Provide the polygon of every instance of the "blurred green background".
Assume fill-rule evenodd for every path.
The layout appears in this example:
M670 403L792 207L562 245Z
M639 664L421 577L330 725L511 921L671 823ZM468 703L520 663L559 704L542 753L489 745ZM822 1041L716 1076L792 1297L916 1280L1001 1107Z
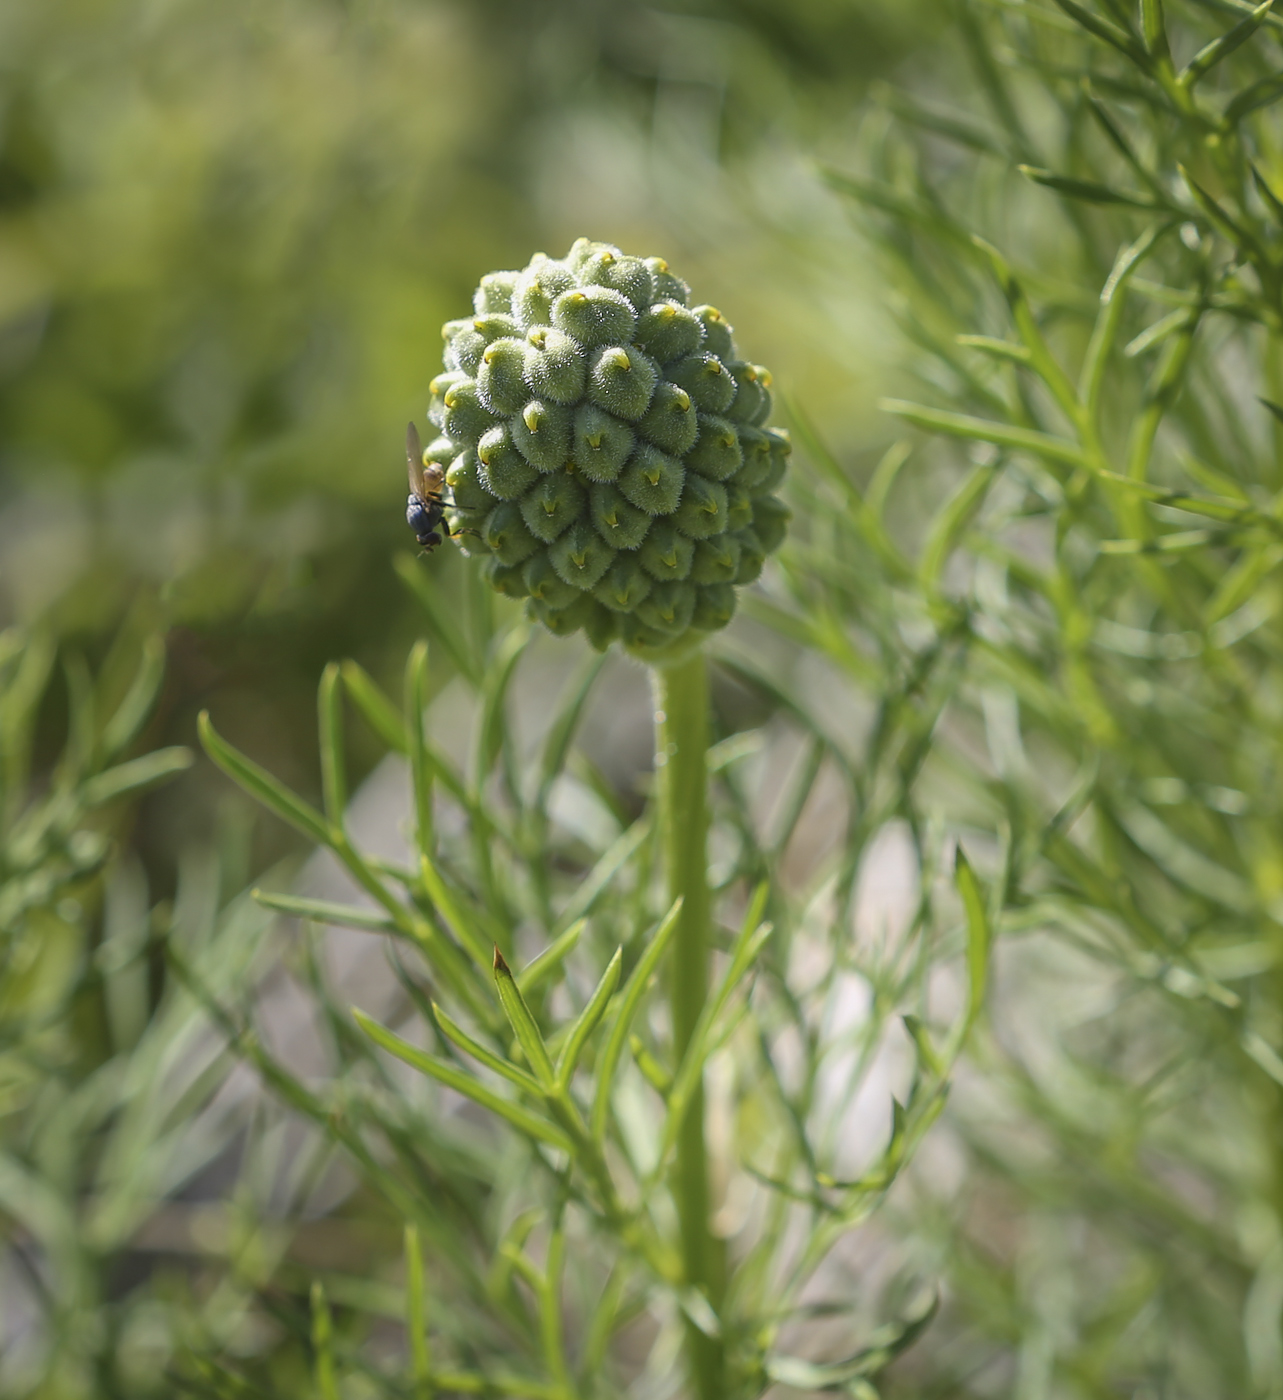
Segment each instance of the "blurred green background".
M417 619L389 561L409 541L402 517L404 421L425 411L428 382L440 367L440 323L464 313L480 273L523 264L538 247L558 256L580 233L665 257L712 302L731 308L741 342L812 413L843 452L887 435L870 413L887 334L844 210L814 174L813 158L842 150L867 86L931 42L932 6L897 0L770 0L649 6L627 0L377 0L349 4L310 0L52 0L0 6L0 624L41 621L94 657L118 629L171 628L168 686L149 741L191 742L196 711L209 706L232 739L306 793L315 789L314 684L325 660L353 655L381 679L399 666ZM179 848L207 833L220 783L202 766L145 807L137 843L156 889L168 890ZM441 553L429 565L432 587L450 595L460 562ZM261 831L256 867L279 855L280 831Z

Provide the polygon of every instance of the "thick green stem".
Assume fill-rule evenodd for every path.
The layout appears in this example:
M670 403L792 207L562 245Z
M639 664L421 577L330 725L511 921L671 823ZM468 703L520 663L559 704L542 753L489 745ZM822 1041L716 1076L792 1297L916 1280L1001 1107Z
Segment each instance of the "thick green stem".
M708 682L704 654L700 650L678 664L655 668L658 808L669 900L684 899L670 957L670 997L676 1062L684 1055L706 1001L709 971L709 898L706 861L707 813ZM672 1185L680 1220L682 1260L687 1282L707 1297L715 1312L720 1313L724 1291L724 1249L709 1229L710 1187L704 1136L704 1107L702 1088L693 1099L678 1138ZM725 1353L721 1340L711 1338L687 1320L687 1340L692 1392L699 1400L725 1400Z

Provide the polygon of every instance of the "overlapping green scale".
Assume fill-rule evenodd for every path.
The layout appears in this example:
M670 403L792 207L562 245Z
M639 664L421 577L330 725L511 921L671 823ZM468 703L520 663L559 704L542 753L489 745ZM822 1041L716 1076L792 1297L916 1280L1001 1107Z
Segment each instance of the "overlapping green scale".
M728 624L736 608L736 586L752 582L783 537L789 512L776 495L790 450L786 432L765 426L771 407L769 372L737 355L731 327L713 306L691 305L689 288L659 259L629 257L611 245L580 239L560 261L538 253L525 269L484 276L474 298L474 316L445 324L444 370L433 382L429 418L439 432L424 457L445 467L454 505L447 519L465 552L487 556L487 575L498 592L526 599L529 613L559 636L582 630L598 649L616 640L640 655L654 655Z

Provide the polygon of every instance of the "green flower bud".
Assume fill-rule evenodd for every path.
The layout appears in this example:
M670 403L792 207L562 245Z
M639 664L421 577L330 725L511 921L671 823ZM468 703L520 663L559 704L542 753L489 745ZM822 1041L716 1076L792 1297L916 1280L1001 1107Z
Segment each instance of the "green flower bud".
M693 561L689 576L692 582L703 585L714 584L734 584L739 569L741 550L740 541L730 534L724 533L698 542L695 547Z
M728 325L718 310L707 304L693 307L693 314L704 329L704 348L710 353L720 357L733 358L734 352L732 328Z
M620 254L617 249L603 248L584 260L577 269L580 285L595 285L615 290L625 297L638 312L645 310L655 298L654 281L651 271L644 260Z
M791 512L776 496L764 496L754 500L754 516L752 529L760 541L764 552L769 554L779 547L785 535Z
M444 362L447 370L458 371L470 376L475 374L488 341L474 327L472 318L445 323L443 337L446 343Z
M701 348L704 338L703 326L689 310L675 301L666 301L655 304L640 314L635 333L635 342L661 364L679 359Z
M540 622L555 636L569 636L581 628L587 609L582 607L582 595L577 595L574 603L565 608L554 608L540 600L530 599L527 603L526 612L532 618Z
M684 307L689 305L690 289L686 282L672 273L666 261L661 258L653 257L645 259L646 264L651 271L654 282L656 301L673 301Z
M636 612L625 614L617 614L617 622L620 638L626 647L640 655L665 648L672 644L673 638L661 631L643 623Z
M645 624L670 636L682 633L690 626L695 608L697 593L695 585L684 582L656 583L648 596L636 608L636 616Z
M679 460L646 443L641 443L619 476L619 486L624 495L637 507L653 515L670 515L678 506L685 476L685 469Z
M740 586L753 582L759 577L763 567L766 552L759 538L753 529L747 528L736 532L733 538L738 542L741 551L739 567L734 582Z
M580 517L586 504L586 490L572 475L561 473L541 478L521 499L520 506L522 517L533 536L547 543L554 541Z
M586 393L591 402L617 417L632 422L642 417L649 406L658 380L658 366L639 350L613 345L602 348L591 358Z
M627 343L631 340L636 318L633 307L622 294L604 287L589 286L562 293L553 304L551 314L553 326L586 346Z
M524 581L522 565L510 566L503 564L496 556L492 556L483 564L483 574L492 587L502 595L516 599L527 597L529 592Z
M698 417L698 439L686 457L687 465L704 477L718 481L729 479L740 469L743 461L743 453L735 427L725 418L700 413Z
M737 434L743 454L743 463L731 480L754 493L767 478L771 469L771 439L760 429L747 425L738 425Z
M469 376L461 371L448 371L435 377L428 386L431 396L427 413L429 420L440 429L444 424L446 411L445 396L451 388L458 384L470 383Z
M538 473L528 463L512 441L507 424L499 424L482 435L477 447L477 456L480 462L479 479L490 495L500 500L515 500L521 497L537 479Z
M522 579L529 596L542 602L553 608L565 608L578 597L579 589L561 578L551 559L549 550L539 550L528 559L522 568Z
M587 520L579 519L549 547L548 556L559 577L572 587L585 591L590 590L599 582L617 555Z
M531 391L539 398L565 405L576 404L582 398L587 370L587 360L583 347L573 338L547 326L538 326L529 332L527 339L531 347L526 363L526 382Z
M590 489L590 512L593 523L601 537L614 548L620 550L634 550L639 547L651 527L652 517L648 512L639 509L627 500L613 483L596 483ZM745 524L751 522L751 506Z
M532 599L527 604L528 613L544 624L554 635L566 636L582 628L595 646L603 650L617 634L615 617L590 595L581 593L567 607L556 609L545 603Z
M552 305L558 296L576 286L574 274L563 264L550 259L545 254L536 254L530 265L517 276L512 297L512 313L523 331L550 323Z
M497 339L510 337L519 338L521 334L520 327L511 315L499 313L488 313L475 316L472 323L474 330L481 335L488 345Z
M635 447L636 438L630 427L600 407L585 403L575 413L571 450L571 463L574 470L588 480L600 482L615 480Z
M791 452L791 446L782 430L768 429L766 431L770 446L770 460L768 470L760 482L753 490L753 495L764 495L773 493L782 481L786 473L788 456Z
M691 305L690 289L659 258L632 258L610 244L580 239L563 260L537 254L526 268L484 277L474 296L474 316L446 323L444 370L433 382L429 417L439 431L423 458L445 470L444 517L463 553L484 555L486 578L504 596L527 599L527 613L561 636L581 629L598 649L617 639L643 659L663 660L683 638L724 627L735 611L738 587L752 582L784 535L789 512L774 494L787 471L788 434L764 427L770 411L769 374L737 354L731 328L715 307Z
M619 634L618 617L599 603L595 602L593 607L585 611L581 625L591 645L598 651L604 651Z
M475 451L471 449L466 449L454 458L446 473L446 484L450 489L451 497L455 505L464 510L488 510L492 503L491 494L481 478L479 470L480 464Z
M445 511L445 520L449 533L455 537L462 553L468 557L480 554L484 556L488 549L481 537L481 532L487 513L485 509L477 510L464 510L451 507Z
M539 472L548 473L564 469L568 463L573 420L571 410L565 405L537 400L530 401L508 421L513 442L526 460Z
M724 415L733 422L755 424L764 421L771 408L771 401L768 389L770 374L763 367L736 360L726 361L726 366L736 384L736 395Z
M425 466L432 464L445 467L456 457L460 449L458 444L445 437L438 437L429 443L427 447L423 450L422 461Z
M691 621L693 627L707 631L713 631L725 627L730 621L736 609L737 600L734 588L727 582L698 588L695 606Z
M613 611L625 613L630 612L649 594L653 586L653 581L636 556L618 554L594 590L594 596L605 606Z
M687 391L700 412L721 415L734 399L738 387L719 357L703 350L687 355L667 366L665 372L667 378Z
M481 401L475 381L463 379L450 385L442 396L444 409L441 425L444 434L457 441L475 444L487 430L496 425L496 415L491 414Z
M605 250L619 256L620 250L613 245L581 237L575 240L565 258L564 263L577 278L581 268L597 254Z
M700 540L723 533L728 528L728 503L726 489L719 483L709 481L695 473L689 473L686 478L680 502L673 516L674 523L679 530L693 540Z
M486 518L481 530L483 541L504 566L519 565L539 548L539 541L526 526L519 506L514 502L502 502L495 507Z
M751 526L753 517L753 498L746 489L732 482L727 484L728 510L728 530L737 531Z
M638 559L643 568L657 581L680 581L686 579L691 571L695 550L695 542L678 530L672 522L660 519L653 522L646 538L638 550Z
M502 338L490 343L483 352L476 376L477 393L482 403L490 412L500 416L507 416L517 412L529 398L525 377L525 364L528 346L523 339Z
M510 314L514 288L520 274L515 271L501 271L484 275L474 295L474 310L479 317L491 314Z
M669 454L680 456L686 455L695 442L699 432L698 419L688 392L665 381L657 385L649 408L637 424L638 433L647 441Z

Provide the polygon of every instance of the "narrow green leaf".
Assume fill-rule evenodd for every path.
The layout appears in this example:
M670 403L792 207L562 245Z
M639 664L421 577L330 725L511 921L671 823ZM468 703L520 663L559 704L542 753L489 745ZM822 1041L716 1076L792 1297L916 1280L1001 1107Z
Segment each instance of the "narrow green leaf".
M1128 164L1155 201L1164 205L1170 204L1167 194L1159 180L1143 163L1103 102L1094 92L1090 79L1084 78L1081 82L1089 110L1106 137Z
M928 107L908 93L888 88L880 94L883 105L902 120L974 150L1010 159L1010 146L1001 133L994 133L980 126L963 114L939 112Z
M1141 0L1142 35L1147 49L1151 56L1161 61L1170 62L1170 50L1166 31L1162 0Z
M635 1063L643 1076L662 1098L667 1099L672 1087L672 1076L655 1057L636 1033L629 1035L629 1047Z
M1253 257L1257 264L1258 272L1273 265L1253 233L1236 220L1214 199L1212 195L1194 180L1184 166L1178 163L1177 168L1192 196L1207 218L1218 231L1245 254Z
M445 1036L466 1053L524 1091L538 1096L542 1094L542 1087L531 1075L478 1042L459 1026L436 1002L431 1002L433 1016Z
M589 873L579 884L562 910L557 922L557 928L565 930L582 920L588 914L619 871L626 865L649 835L651 828L649 814L644 814L622 833L603 854ZM519 974L518 979L524 987L523 974Z
M913 570L891 538L884 525L883 512L886 497L899 471L911 454L911 443L904 439L891 445L875 470L866 494L862 495L842 465L821 437L813 421L797 402L790 400L788 404L790 418L798 431L799 443L811 461L847 501L857 528L896 581L905 582L913 577Z
M1114 204L1149 210L1161 208L1154 200L1115 189L1095 182L1059 175L1047 170L1027 165L1019 165L1018 170L1027 178L1036 183L1068 197L1095 204Z
M586 919L578 919L516 974L517 983L523 994L529 994L553 974L576 945L587 923Z
M1261 526L1277 533L1283 528L1282 523L1263 513L1230 500L1225 501L1202 497L1157 486L1109 471L1101 471L1096 474L1103 480L1141 496L1146 499L1171 508L1239 524Z
M480 685L482 678L482 660L468 644L418 560L408 553L400 553L394 559L394 567L398 575L425 611L435 634L441 642L457 670L476 687Z
M193 752L185 747L177 746L159 750L111 768L87 780L80 790L81 800L86 807L94 808L124 796L134 794L168 780L190 768L194 760Z
M964 334L956 336L956 341L960 346L975 349L994 358L1024 365L1028 365L1032 358L1032 353L1026 345L987 336Z
M600 1057L597 1070L597 1083L592 1116L592 1133L598 1143L604 1142L614 1075L631 1027L631 1023L652 976L677 927L682 901L679 896L662 920L625 985L606 1044Z
M1071 440L1032 430L944 410L933 409L902 400L882 399L879 406L885 411L906 420L927 431L942 433L964 439L984 441L1013 450L1028 452L1045 460L1076 468L1087 466L1082 449Z
M1030 352L1030 368L1041 377L1070 421L1077 423L1080 410L1075 388L1052 352L1021 283L999 250L981 237L975 236L972 243L988 260L1006 299L1017 331Z
M272 775L227 743L214 729L207 712L202 711L198 719L198 729L201 743L209 757L230 777L252 796L310 839L322 845L332 846L334 835L321 813L296 795Z
M1118 336L1124 302L1122 292L1143 260L1168 226L1155 224L1146 229L1136 240L1120 249L1100 295L1100 307L1080 372L1079 397L1084 406L1084 417L1091 430L1096 426L1105 371Z
M713 1030L726 1006L773 931L772 924L760 922L770 888L763 881L755 893L731 952L730 963L717 989L706 1002L694 1029L689 1044L675 1075L668 1099L664 1136L658 1160L662 1166L672 1150L686 1113L697 1090L702 1083L705 1062L712 1049Z
M412 647L406 663L404 686L406 721L404 728L410 764L415 810L417 847L422 861L429 862L435 849L433 805L433 770L428 760L424 720L428 681L428 645L421 640Z
M1264 0L1249 15L1236 26L1208 44L1194 56L1178 76L1178 82L1188 91L1213 67L1231 54L1252 36L1265 21L1275 0Z
M406 1328L411 1360L411 1378L415 1385L415 1400L431 1400L432 1390L430 1382L431 1364L426 1298L426 1280L419 1229L414 1223L405 1226L406 1289Z
M889 215L911 227L921 228L937 235L945 235L960 243L970 245L971 234L960 224L951 219L940 209L884 185L821 164L819 170L822 180L837 192Z
M1276 72L1258 80L1233 98L1224 110L1223 119L1226 126L1232 128L1253 112L1277 101L1283 96L1283 72Z
M1283 202L1264 178L1255 164L1249 162L1253 182L1262 200L1273 217L1276 223L1283 224Z
M325 667L318 688L318 732L324 809L331 826L342 830L347 803L347 791L343 719L340 689L340 667L332 661Z
M609 1000L618 984L622 962L622 948L618 948L607 967L592 996L571 1028L556 1065L556 1082L563 1089L568 1086L587 1041L605 1013Z
M938 593L940 576L959 539L982 506L986 495L999 470L993 462L975 466L954 494L932 520L922 549L919 570L919 580L925 594L930 598Z
M515 670L534 634L529 626L521 625L513 628L502 638L492 664L487 667L481 686L481 711L477 726L477 749L473 777L473 791L479 793L490 774L496 758L510 752L503 743L507 727L506 701Z
M384 914L371 910L310 898L264 891L256 888L251 891L251 896L260 906L288 915L320 922L380 933L398 935L402 934L395 923Z
M1055 0L1056 4L1083 28L1124 54L1143 71L1148 72L1150 65L1149 56L1134 33L1101 19L1093 14L1075 0Z
M565 766L568 753L592 687L607 659L604 655L590 657L567 688L567 695L550 727L542 749L539 768L540 775L536 805L540 811L545 811L552 784Z
M490 962L488 943L479 923L447 887L433 863L421 854L420 865L421 875L429 900L473 959L478 968L484 971Z
M1154 346L1160 343L1169 335L1183 329L1197 318L1198 312L1189 308L1178 308L1145 329L1124 347L1123 353L1126 358L1135 358Z
M314 1378L318 1400L341 1400L336 1381L332 1348L332 1319L321 1282L315 1281L311 1289L311 1304L312 1320L311 1337L314 1359Z
M920 1062L934 1078L941 1078L945 1071L945 1066L931 1039L930 1032L916 1016L904 1015L902 1021L916 1048Z
M159 692L165 665L165 645L162 636L149 636L143 644L141 662L128 691L103 730L99 747L102 760L109 760L125 749L135 738L148 718Z
M545 1090L552 1090L555 1084L556 1074L541 1033L508 965L497 947L494 950L494 976L501 1004L521 1048L535 1076Z
M405 754L408 750L408 742L404 723L394 704L368 673L354 660L345 660L341 667L342 678L348 694L375 734L394 752Z
M962 899L966 918L968 935L966 957L969 991L966 1023L969 1027L974 1022L982 1007L987 983L989 952L992 940L992 932L980 885L966 857L962 847L958 844L955 854L955 885Z
M567 1153L571 1153L571 1143L561 1129L539 1116L503 1097L465 1072L420 1050L354 1007L352 1014L363 1031L383 1049L421 1072L454 1089L502 1117L524 1134Z

